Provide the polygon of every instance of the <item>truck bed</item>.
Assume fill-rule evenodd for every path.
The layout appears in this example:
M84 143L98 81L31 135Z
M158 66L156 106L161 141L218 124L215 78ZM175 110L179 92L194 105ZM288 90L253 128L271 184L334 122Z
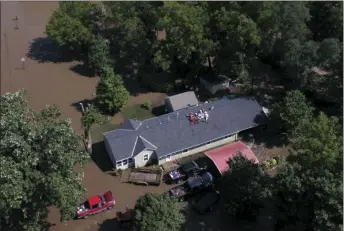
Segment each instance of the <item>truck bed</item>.
M133 169L134 170L130 170L129 176L127 182L131 183L146 184L151 184L160 185L160 182L161 184L163 174L162 171L158 170L154 171L153 170L149 171L145 170Z

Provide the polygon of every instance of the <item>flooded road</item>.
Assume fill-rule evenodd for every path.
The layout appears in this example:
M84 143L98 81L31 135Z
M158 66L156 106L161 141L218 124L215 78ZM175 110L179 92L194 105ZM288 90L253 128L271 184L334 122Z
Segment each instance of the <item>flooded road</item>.
M73 123L73 127L76 131L81 132L80 114L73 105L73 104L82 100L92 98L98 78L91 78L82 76L69 69L78 64L77 62L66 62L56 63L49 61L54 55L54 49L49 47L50 41L45 38L45 27L54 9L59 6L57 2L1 2L1 90L1 94L8 92L13 92L25 87L30 93L29 106L35 110L39 110L47 104L55 104L61 108L65 117L71 118ZM15 17L18 17L17 24L19 29L15 29L16 24ZM23 57L25 59L24 66L22 61Z
M47 104L55 104L60 107L65 117L72 119L72 125L75 130L80 133L82 132L80 120L81 114L72 104L82 100L91 98L98 80L98 78L91 78L80 75L69 69L78 64L77 62L64 62L54 63L54 57L56 53L53 48L49 47L51 42L47 40L44 33L46 25L54 9L58 8L58 2L1 2L1 94L8 92L14 92L20 89L24 88L28 89L30 96L29 101L29 105L32 109L37 110L41 109ZM59 222L60 217L57 208L51 208L48 220L53 224L50 231L79 231L98 230L98 224L105 222L101 227L101 230L116 230L116 224L114 221L116 211L123 211L127 206L132 207L139 196L146 192L162 192L166 190L166 186L156 187L142 187L125 184L119 182L119 178L112 176L101 171L96 164L91 161L85 168L85 176L84 183L88 191L90 196L103 193L107 190L111 190L116 198L117 204L114 210L109 211L90 217L85 220L76 220L68 221L65 225ZM25 58L24 67L21 59ZM18 17L17 23L13 18ZM14 29L17 25L19 29Z

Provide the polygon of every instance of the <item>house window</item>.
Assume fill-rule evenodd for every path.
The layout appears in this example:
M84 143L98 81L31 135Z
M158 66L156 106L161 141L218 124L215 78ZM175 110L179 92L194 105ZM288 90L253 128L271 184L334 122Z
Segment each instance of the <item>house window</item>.
M122 165L122 161L118 161L117 163L117 167L121 167Z
M147 161L148 160L148 156L150 155L146 154L144 156L144 161Z
M130 157L128 162L130 163L133 163L133 159L131 158Z
M127 160L124 160L123 163L124 166L127 165Z
M166 157L166 161L170 161L171 159L171 155L167 155Z

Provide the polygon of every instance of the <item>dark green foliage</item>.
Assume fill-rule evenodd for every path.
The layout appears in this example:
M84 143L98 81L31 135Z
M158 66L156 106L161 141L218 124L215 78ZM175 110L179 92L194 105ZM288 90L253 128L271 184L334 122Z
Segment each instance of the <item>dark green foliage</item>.
M341 44L338 39L332 38L326 38L320 43L320 47L318 51L319 56L321 65L326 68L330 68L340 61L340 58L342 51L343 46Z
M225 208L229 215L247 219L255 219L256 217L264 206L265 199L269 198L269 178L262 170L259 165L255 164L241 155L239 155L233 158L228 161L229 169L224 175L220 183L220 190Z
M51 17L49 22L46 27L46 34L50 37L55 39L59 45L67 45L71 48L78 52L84 50L87 45L90 41L92 37L92 33L88 19L90 11L94 5L89 2L60 2L60 7L54 11Z
M312 29L314 35L314 39L318 41L328 38L335 38L343 42L343 1L315 1L310 3L310 10L312 17L310 24L310 28Z
M102 69L100 77L100 81L97 86L96 92L97 96L96 100L98 105L100 109L108 113L112 114L119 111L126 103L129 98L129 93L124 86L122 78L117 74L115 74L112 67L107 66Z
M313 166L317 169L309 169L301 167L302 166L296 164L292 165L288 165L279 172L275 178L274 189L274 201L276 208L277 231L283 228L287 230L313 230L318 231L329 230L333 231L337 230L341 230L343 205L343 192L342 177L334 174L320 166Z
M88 54L88 58L89 64L96 72L100 72L103 67L111 64L110 55L110 50L109 41L100 36L96 36L90 43L90 46Z
M102 124L108 122L109 118L101 114L97 108L95 106L91 105L89 106L88 106L83 114L82 119L82 124L85 130L86 135L91 129L94 124Z
M29 109L23 92L18 92L14 94L6 94L1 96L1 129L2 133L0 155L0 167L1 171L0 180L0 211L1 215L0 226L3 230L48 230L47 215L49 206L55 206L59 208L61 213L61 220L71 219L75 214L75 203L85 198L86 191L82 184L82 168L75 168L75 164L84 164L89 156L84 152L80 151L81 143L80 137L72 130L70 120L63 120L59 118L61 114L60 110L54 106L47 106L39 112L34 112Z
M287 132L289 138L293 137L297 128L311 120L313 116L313 108L309 104L306 98L300 91L296 90L288 91L285 96L282 100L277 106L274 111L274 117L276 117L282 129Z
M140 197L137 201L134 210L135 214L134 219L134 230L139 231L180 231L181 227L185 220L184 216L181 212L177 201L165 194L155 194L149 193Z
M303 124L296 128L294 135L292 139L292 144L295 151L294 155L292 155L290 159L298 162L304 166L309 166L320 165L324 168L330 169L339 159L342 155L342 144L343 138L341 134L340 127L339 123L337 118L333 117L327 117L322 111L318 116L310 119Z

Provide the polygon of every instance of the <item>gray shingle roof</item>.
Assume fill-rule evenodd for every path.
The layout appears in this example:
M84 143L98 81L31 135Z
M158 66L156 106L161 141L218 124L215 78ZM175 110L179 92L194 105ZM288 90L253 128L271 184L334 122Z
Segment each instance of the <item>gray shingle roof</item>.
M136 129L131 131L127 130L122 130L123 126L127 129L128 122L123 124L119 129L104 134L105 138L109 140L110 146L112 150L112 154L118 160L124 159L136 154L145 149L154 149L158 157L160 157L211 141L258 125L264 122L266 117L261 107L255 99L251 97L241 97L230 100L226 98L193 107L191 107L157 117L142 121L140 126L136 126ZM207 110L209 116L208 123L202 122L191 125L187 117L190 112L197 112L201 109ZM209 109L213 107L213 111Z
M194 106L198 104L199 103L195 94L193 91L189 91L187 92L186 92L172 96L166 98L164 102L169 101L173 111L179 110L184 108L188 106Z

